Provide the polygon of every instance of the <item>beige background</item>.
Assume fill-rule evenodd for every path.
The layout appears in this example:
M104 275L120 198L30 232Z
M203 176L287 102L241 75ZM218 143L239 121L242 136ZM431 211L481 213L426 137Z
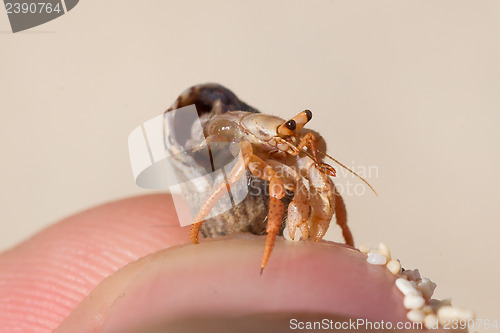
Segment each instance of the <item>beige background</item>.
M12 34L5 13L0 14L1 75L0 124L1 173L0 250L11 246L62 217L103 202L150 191L137 188L133 181L127 151L127 136L134 127L162 112L184 89L195 83L220 82L233 90L239 97L265 112L288 117L307 107L315 113L310 126L326 136L330 153L348 165L376 166L379 172L368 178L381 195L346 195L351 226L358 242L374 246L384 240L406 268L416 268L438 283L437 298L453 297L455 305L477 309L478 317L493 320L499 318L499 245L500 135L498 129L500 118L500 1L287 1L271 4L264 1L239 2L177 1L108 1L84 0L67 15L24 33ZM342 175L336 182L358 184L356 180ZM337 228L328 236L339 240Z

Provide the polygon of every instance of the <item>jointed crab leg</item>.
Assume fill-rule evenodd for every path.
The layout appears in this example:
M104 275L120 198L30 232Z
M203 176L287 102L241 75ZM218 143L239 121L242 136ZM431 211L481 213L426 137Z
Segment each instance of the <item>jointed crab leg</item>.
M251 173L262 179L269 181L270 202L268 215L267 232L265 247L261 265L261 272L265 267L271 254L274 245L275 239L279 231L284 212L284 205L281 200L285 195L285 189L283 183L280 178L270 166L253 153L252 145L247 141L242 141L239 145L243 156L243 160L238 161L227 178L227 182L231 188L244 174L247 165ZM227 187L226 183L222 181L210 195L194 219L195 223L191 227L191 239L194 243L198 243L198 234L204 220L217 201L221 199L224 194Z
M326 173L331 176L336 177L336 170L331 166L325 163L317 162L319 161L318 156L318 151L316 147L316 139L313 133L310 132L305 135L301 139L297 147L291 147L292 151L289 155L296 156L303 150L303 148L307 146L309 152L316 165L321 171Z
M270 200L266 232L267 232L264 252L261 264L261 274L266 265L273 249L276 237L279 231L284 213L284 205L281 200L285 195L285 188L281 179L276 173L271 166L255 155L252 155L252 159L248 166L251 173L260 178L269 181L269 190Z
M194 219L194 222L191 227L190 232L190 237L193 243L197 244L199 231L205 219L219 199L220 200L225 194L227 190L227 184L230 187L236 183L245 173L246 167L250 160L251 156L248 156L248 147L250 147L250 154L252 154L250 143L243 141L240 145L241 151L243 155L243 160L240 159L233 168L225 181L220 183L210 195L205 202Z
M266 162L270 165L279 173L286 188L294 193L293 199L288 206L287 221L287 227L289 236L291 240L309 239L309 229L308 222L310 217L311 209L309 203L309 191L305 186L299 174L291 167L284 163L271 159L267 159ZM297 231L298 227L300 231L300 235Z
M316 165L320 167L321 173L311 169L311 161L307 158L299 159L306 162L302 164L308 171L306 177L310 182L311 187L310 200L311 207L313 207L313 212L311 220L312 224L312 238L318 240L322 238L327 231L333 212L335 212L337 223L341 228L343 236L347 244L353 246L354 244L352 234L347 224L347 215L344 202L342 198L324 172L334 177L336 173L334 168L326 164L318 163L318 152L316 148L316 140L314 134L308 132L301 140L297 148L299 153L306 145L313 158Z
M309 149L315 160L316 161L318 161L318 156L316 146L316 142L315 138L313 134L309 132L302 138L298 146L297 145L298 151L301 151L307 144Z

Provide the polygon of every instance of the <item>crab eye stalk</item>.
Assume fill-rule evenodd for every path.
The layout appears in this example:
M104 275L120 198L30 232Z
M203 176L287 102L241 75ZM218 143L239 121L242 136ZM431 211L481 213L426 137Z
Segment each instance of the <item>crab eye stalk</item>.
M292 135L295 130L299 130L303 128L307 122L309 122L312 118L312 112L309 110L305 110L300 113L280 126L278 128L278 134L281 135Z
M293 119L296 123L296 129L298 130L302 129L305 125L307 123L312 119L312 112L309 110L304 110L304 111L295 116Z
M292 119L287 121L278 127L278 131L277 129L278 134L283 136L292 135L295 130L297 126L296 122Z

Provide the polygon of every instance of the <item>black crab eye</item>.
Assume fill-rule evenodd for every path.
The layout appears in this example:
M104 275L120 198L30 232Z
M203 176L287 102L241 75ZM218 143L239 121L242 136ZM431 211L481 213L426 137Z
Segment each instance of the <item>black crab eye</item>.
M296 124L295 120L290 120L286 122L285 125L289 130L294 131L296 128Z
M310 121L312 118L312 112L310 110L306 110L303 112L305 112L307 119L307 121Z

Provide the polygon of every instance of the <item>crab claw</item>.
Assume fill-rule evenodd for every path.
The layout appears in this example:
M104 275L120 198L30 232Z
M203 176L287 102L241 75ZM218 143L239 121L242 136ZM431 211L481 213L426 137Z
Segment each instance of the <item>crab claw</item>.
M333 177L336 177L336 171L333 167L328 164L324 163L318 163L318 166L321 171Z

